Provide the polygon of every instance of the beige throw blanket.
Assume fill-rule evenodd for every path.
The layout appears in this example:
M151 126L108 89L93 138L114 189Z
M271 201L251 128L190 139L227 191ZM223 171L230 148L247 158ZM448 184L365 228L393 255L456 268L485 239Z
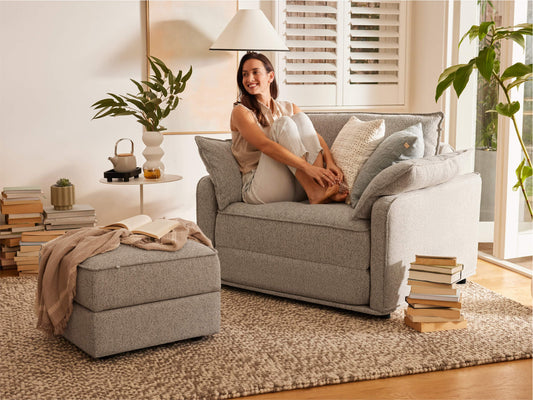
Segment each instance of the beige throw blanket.
M41 251L36 298L36 311L38 318L37 327L49 333L59 335L63 333L72 312L73 302L76 292L77 266L89 257L115 249L122 243L148 250L176 251L182 248L188 239L197 241L212 248L212 243L194 222L176 218L181 224L158 241L143 235L133 234L125 229L109 230L96 227L79 229L67 232L62 236L44 245Z

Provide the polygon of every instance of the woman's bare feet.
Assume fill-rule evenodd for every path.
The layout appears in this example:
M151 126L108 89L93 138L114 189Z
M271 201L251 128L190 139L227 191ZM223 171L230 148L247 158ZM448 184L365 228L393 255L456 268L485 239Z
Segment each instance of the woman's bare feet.
M344 202L346 199L349 193L347 191L345 192L341 192L339 191L330 197L331 201L336 202Z
M333 199L333 197L339 194L339 185L334 185L324 188L322 188L317 185L317 190L313 191L313 193L308 193L309 204L323 204L328 203L332 201L338 201Z

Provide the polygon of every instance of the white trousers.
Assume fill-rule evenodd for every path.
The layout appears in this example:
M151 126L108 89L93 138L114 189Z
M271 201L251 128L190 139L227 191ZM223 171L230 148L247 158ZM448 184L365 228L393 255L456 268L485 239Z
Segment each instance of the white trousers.
M296 169L283 164L262 153L257 168L243 176L243 188L242 193L244 202L252 204L259 204L286 201L301 201L306 199L306 195L303 189L295 177ZM312 165L322 150L317 134L311 121L305 113L301 112L291 116L284 116L277 119L272 125L268 137L283 146L297 156L305 158Z

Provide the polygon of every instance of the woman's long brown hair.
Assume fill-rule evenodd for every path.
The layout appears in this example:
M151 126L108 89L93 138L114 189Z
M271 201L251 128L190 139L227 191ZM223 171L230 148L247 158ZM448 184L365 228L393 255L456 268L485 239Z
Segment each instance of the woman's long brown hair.
M237 74L237 82L240 93L240 102L245 106L253 111L261 126L268 126L269 122L263 114L258 101L255 96L248 93L245 88L243 82L243 67L245 62L250 59L256 59L262 62L267 72L268 73L274 71L272 64L268 58L262 54L254 52L250 52L243 56L240 62ZM270 85L270 93L272 98L276 99L278 95L278 88L275 76Z

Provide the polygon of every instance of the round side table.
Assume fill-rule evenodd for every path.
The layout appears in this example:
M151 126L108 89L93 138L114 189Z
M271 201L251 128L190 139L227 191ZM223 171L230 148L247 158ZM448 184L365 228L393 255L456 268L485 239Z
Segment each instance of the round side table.
M172 182L181 180L183 177L179 175L169 174L165 173L162 178L156 179L146 179L142 175L137 178L130 178L128 182L118 180L109 182L105 177L99 180L100 183L111 185L126 186L138 185L140 189L140 214L143 214L143 188L144 184L158 184Z

